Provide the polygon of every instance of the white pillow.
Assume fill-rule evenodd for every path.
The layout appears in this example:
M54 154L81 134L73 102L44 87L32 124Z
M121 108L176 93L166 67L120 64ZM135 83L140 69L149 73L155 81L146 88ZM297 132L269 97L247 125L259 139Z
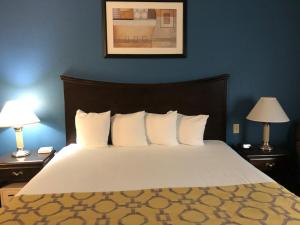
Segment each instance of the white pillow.
M180 143L188 145L204 145L203 139L206 123L209 116L210 115L205 115L187 116L180 114L178 114L178 129L177 127L178 135L178 139Z
M79 144L85 147L103 147L107 146L108 139L110 127L110 111L105 112L101 113L85 113L85 112L81 110L77 110L75 118L76 134L76 140L77 144Z
M114 146L127 147L141 146L145 146L148 145L145 132L145 111L140 111L142 112L138 112L129 114L115 114L112 118L112 142Z
M148 139L149 142L153 144L168 145L178 145L178 142L176 136L176 127L177 115L177 111L172 111L174 112L169 112L166 114L161 114L147 113L145 121L146 121L146 131Z

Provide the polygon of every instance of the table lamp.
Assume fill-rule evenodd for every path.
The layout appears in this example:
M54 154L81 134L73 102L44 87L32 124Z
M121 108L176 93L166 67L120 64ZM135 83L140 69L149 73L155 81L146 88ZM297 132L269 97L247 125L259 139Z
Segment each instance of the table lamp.
M0 127L13 127L15 131L16 137L16 141L17 151L12 153L13 158L14 157L24 157L30 154L30 152L25 150L24 151L24 147L22 129L24 125L32 124L40 122L40 120L39 119L31 109L20 101L10 101L6 102L0 114Z
M261 150L270 152L273 148L269 143L270 131L270 123L279 123L288 122L289 118L288 117L275 97L261 97L259 100L250 112L247 117L247 119L252 121L261 122L264 124L263 131L263 143L260 148Z

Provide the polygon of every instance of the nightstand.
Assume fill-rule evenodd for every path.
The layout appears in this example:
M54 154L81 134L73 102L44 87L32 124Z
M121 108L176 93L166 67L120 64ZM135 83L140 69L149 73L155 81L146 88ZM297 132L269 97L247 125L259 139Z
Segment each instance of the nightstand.
M13 158L10 154L2 157L0 157L0 174L1 190L0 188L1 194L1 205L5 205L6 202L12 197L33 177L54 157L55 152L54 149L51 153L45 154L38 154L37 151L31 151L31 154L29 156L21 158Z
M290 176L290 170L292 169L291 156L289 149L285 148L276 147L270 152L264 152L260 150L258 146L253 146L249 149L244 149L240 146L235 147L236 151L244 158L257 168L266 174L279 183L288 188L292 187L294 180Z
M286 168L288 165L289 157L289 153L287 149L281 148L275 148L270 152L264 152L257 147L257 146L253 146L249 149L244 149L241 147L237 147L236 149L239 154L253 165L259 169L260 170L266 173L271 173L276 171L282 169Z

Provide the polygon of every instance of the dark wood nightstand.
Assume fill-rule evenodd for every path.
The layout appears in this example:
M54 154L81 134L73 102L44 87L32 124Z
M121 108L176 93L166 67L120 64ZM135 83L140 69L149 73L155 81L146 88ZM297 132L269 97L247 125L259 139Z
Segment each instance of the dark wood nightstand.
M237 147L236 149L239 154L253 165L259 169L260 170L266 173L270 173L275 172L281 169L285 169L288 164L289 160L289 152L287 149L281 148L275 148L270 152L264 152L257 147L257 146L253 146L249 149L244 149L241 147Z
M23 182L27 182L42 169L50 160L54 155L55 151L50 152L52 153L46 154L38 154L37 151L31 151L31 153L29 156L21 158L15 158L10 155L5 155L7 156L0 157L0 180L2 183Z
M22 158L13 158L10 154L2 157L0 157L0 174L1 190L0 188L1 194L1 200L2 206L8 200L12 197L32 178L54 157L55 151L54 149L51 153L45 154L38 154L37 151L31 151L31 154L29 156Z
M238 147L234 147L239 154L257 168L285 187L293 191L294 189L295 180L291 175L291 170L293 170L291 156L291 151L286 148L276 147L270 152L264 152L260 150L258 146L253 146L249 149L244 149L240 146L236 146Z

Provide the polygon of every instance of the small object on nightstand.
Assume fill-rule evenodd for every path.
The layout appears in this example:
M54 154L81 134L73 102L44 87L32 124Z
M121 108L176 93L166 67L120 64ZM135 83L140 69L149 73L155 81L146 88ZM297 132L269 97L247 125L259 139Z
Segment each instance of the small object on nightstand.
M53 147L51 146L47 147L42 147L38 149L38 153L41 154L46 154L51 152L52 150L53 152Z
M242 147L244 149L250 149L251 148L251 144L243 144Z

